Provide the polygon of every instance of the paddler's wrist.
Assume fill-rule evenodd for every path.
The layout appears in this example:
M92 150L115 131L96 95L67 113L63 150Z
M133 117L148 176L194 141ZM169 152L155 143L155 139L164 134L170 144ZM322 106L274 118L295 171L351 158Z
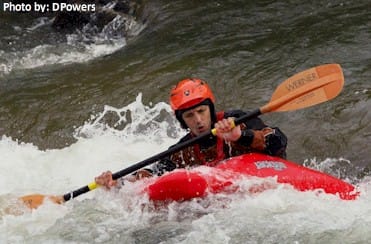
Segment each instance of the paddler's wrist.
M138 171L135 174L136 180L139 180L145 178L151 177L153 174L151 170L149 169L142 169Z
M241 145L246 146L250 146L253 141L254 137L254 132L250 129L243 129L245 130L241 130L241 135L239 139L236 141Z

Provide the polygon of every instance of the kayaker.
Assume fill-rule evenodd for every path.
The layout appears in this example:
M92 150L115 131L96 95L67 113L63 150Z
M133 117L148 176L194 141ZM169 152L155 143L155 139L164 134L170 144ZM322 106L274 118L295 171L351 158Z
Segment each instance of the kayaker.
M180 81L170 92L170 104L175 114L176 119L180 122L181 127L190 131L177 143L181 143L215 128L217 132L216 136L211 136L172 155L154 164L152 168L139 170L135 175L125 179L134 180L153 175L160 175L167 171L171 171L177 168L183 168L201 165L207 165L214 166L220 161L227 158L251 152L258 152L280 157L285 158L286 154L287 139L283 132L277 127L269 127L259 118L254 118L234 127L233 118L237 118L245 114L245 112L238 110L216 112L214 104L215 100L214 96L210 88L206 82L198 78L189 78ZM95 178L97 184L110 188L117 185L117 181L112 180L112 173L108 171Z

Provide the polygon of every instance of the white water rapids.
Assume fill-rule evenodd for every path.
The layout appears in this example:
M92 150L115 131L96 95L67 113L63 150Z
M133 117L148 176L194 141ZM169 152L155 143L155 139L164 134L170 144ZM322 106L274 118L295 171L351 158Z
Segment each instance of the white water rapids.
M332 195L317 195L312 192L297 192L289 186L281 185L276 189L253 195L241 191L233 195L211 195L205 198L182 203L174 203L156 208L139 191L141 182L127 184L119 191L108 192L102 189L87 193L62 205L47 202L35 211L20 209L24 214L17 216L6 214L5 208L17 206L15 197L36 193L56 195L66 193L92 182L95 176L106 170L117 171L164 150L178 140L182 133L172 119L170 109L166 103L161 103L150 106L143 105L140 94L135 101L122 108L105 107L104 111L76 130L77 142L65 148L42 151L31 144L20 143L6 136L2 137L0 141L1 168L2 176L0 180L0 243L7 243L366 243L371 237L370 231L371 224L370 185L365 178L359 186L363 194L357 201L343 201ZM102 121L110 112L117 115L116 121L110 126ZM242 186L252 184L260 179L247 179L238 183ZM116 129L121 123L126 124L123 129ZM165 114L165 119L159 120L160 114Z

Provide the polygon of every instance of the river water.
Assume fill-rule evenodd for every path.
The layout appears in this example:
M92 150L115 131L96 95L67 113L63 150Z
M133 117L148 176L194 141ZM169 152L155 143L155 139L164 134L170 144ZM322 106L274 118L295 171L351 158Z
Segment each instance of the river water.
M58 33L51 27L52 17L0 11L0 166L1 170L0 199L1 212L0 243L367 243L371 237L371 215L369 173L370 165L371 109L371 28L370 1L257 1L168 1L154 0L145 4L145 21L131 22L129 37L117 31L124 22L118 17L101 32L90 26L72 33ZM328 102L306 109L288 112L266 114L261 117L267 124L280 127L289 138L288 159L331 174L357 185L363 193L357 201L341 201L335 196L317 195L311 192L297 192L286 186L257 195L242 194L210 196L204 199L181 203L173 203L156 210L138 190L141 183L125 185L119 192L106 192L101 189L86 194L63 205L45 204L36 211L18 210L25 212L19 216L5 214L6 206L19 206L15 203L17 196L36 193L47 194L63 194L91 182L97 174L105 170L117 171L167 149L184 134L173 117L168 104L168 93L171 86L184 77L195 76L208 80L217 98L216 105L218 109L240 108L250 110L265 105L278 85L291 76L303 70L326 63L337 63L342 66L345 78L345 86L339 96Z

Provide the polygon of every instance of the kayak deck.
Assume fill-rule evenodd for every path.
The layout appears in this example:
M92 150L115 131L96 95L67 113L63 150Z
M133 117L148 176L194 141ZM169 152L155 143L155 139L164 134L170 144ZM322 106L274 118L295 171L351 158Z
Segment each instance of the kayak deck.
M176 201L189 200L193 198L203 197L210 193L234 191L239 188L233 184L238 177L245 176L250 176L262 178L275 177L278 183L289 184L299 191L321 190L325 193L338 195L343 200L355 200L359 194L353 185L325 173L308 168L286 160L281 158L255 153L251 153L227 159L223 161L215 167L211 168L209 174L204 170L190 169L192 170L179 169L165 174L159 177L152 183L146 187L146 191L150 199L157 201L172 200ZM205 168L207 166L200 166Z

